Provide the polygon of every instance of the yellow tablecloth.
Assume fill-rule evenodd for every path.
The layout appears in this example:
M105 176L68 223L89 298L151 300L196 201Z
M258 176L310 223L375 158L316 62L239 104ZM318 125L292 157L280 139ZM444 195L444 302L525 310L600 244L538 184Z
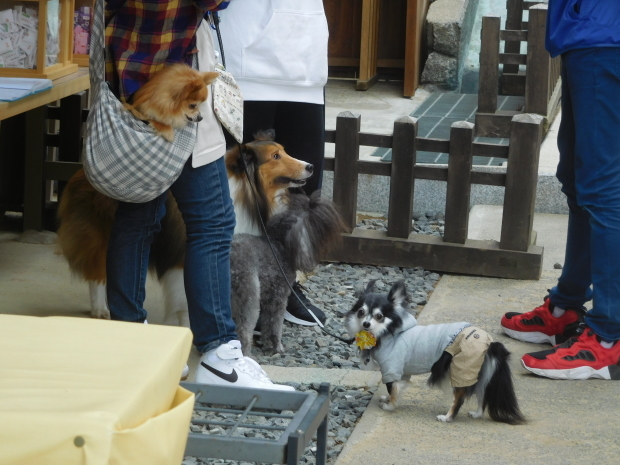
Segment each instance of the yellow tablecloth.
M181 464L194 402L194 395L179 387L179 379L191 346L191 332L185 328L136 324L80 318L53 317L43 318L7 315L0 315L0 465L98 465Z

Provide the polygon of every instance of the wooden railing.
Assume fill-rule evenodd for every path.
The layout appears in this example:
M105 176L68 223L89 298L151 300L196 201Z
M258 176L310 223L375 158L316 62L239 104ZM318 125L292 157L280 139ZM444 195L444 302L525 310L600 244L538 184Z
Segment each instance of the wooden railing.
M392 135L360 133L361 116L350 112L343 112L338 116L336 130L326 131L326 142L335 143L335 157L324 161L324 170L334 171L333 199L352 233L343 234L343 245L329 256L330 260L354 263L408 267L419 266L436 271L519 279L538 279L541 273L543 249L532 244L532 227L543 119L540 115L524 114L515 116L510 123L510 146L474 142L474 125L466 121L452 124L449 140L417 138L418 120L409 116L396 119ZM505 186L504 207L500 242L467 239L471 188L472 184ZM447 190L444 237L411 234L415 178L447 182ZM390 191L387 232L356 229L358 174L370 174L390 177ZM504 158L508 161L506 173L472 172L472 156L482 156ZM390 163L359 160L360 146L392 148L392 159ZM417 150L449 153L448 166L423 166L415 164Z
M554 116L559 103L561 86L560 77L561 63L559 57L551 58L545 48L545 35L547 11L547 5L520 0L516 2L508 2L513 8L508 10L507 29L500 30L500 18L496 16L484 16L482 23L480 62L480 79L476 119L477 135L485 137L509 137L511 117L520 112L498 110L497 105L498 95L521 95L525 97L522 113L536 113L544 116L548 123ZM521 19L515 11L522 15L525 8L529 8L529 21L525 23L521 21L521 26L528 29L508 29ZM520 54L520 42L527 42L527 54ZM500 53L500 41L505 41L504 53ZM519 65L525 65L525 74L519 72ZM500 65L503 65L503 75L499 76Z

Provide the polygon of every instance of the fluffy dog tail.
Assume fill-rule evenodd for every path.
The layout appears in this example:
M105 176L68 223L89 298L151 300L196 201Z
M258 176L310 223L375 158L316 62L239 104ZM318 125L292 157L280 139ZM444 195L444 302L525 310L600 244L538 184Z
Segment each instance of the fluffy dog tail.
M488 408L489 415L493 420L514 425L525 423L526 420L519 408L513 385L512 376L508 363L510 353L501 342L497 342L491 343L487 352L480 379L482 386L478 386L483 390L483 408Z
M291 194L289 198L288 209L284 212L274 216L267 224L269 236L282 242L287 254L294 269L306 272L310 271L321 261L322 255L338 243L341 239L340 233L346 229L344 224L333 202L320 196L320 191L316 191L309 197L304 194Z

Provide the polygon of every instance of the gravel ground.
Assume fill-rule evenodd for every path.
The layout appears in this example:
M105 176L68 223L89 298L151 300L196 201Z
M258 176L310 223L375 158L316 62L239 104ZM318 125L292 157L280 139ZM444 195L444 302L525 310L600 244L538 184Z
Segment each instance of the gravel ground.
M392 284L400 279L404 280L410 297L412 313L416 316L426 303L441 275L419 268L380 267L335 263L319 265L302 285L307 289L306 296L326 313L328 319L325 327L331 332L348 338L343 323L343 316L352 307L356 300L354 296L355 291L365 287L369 280L377 279L376 290L387 292ZM255 340L253 355L259 363L279 366L335 368L360 368L354 347L325 334L317 327L306 327L285 322L283 333L283 345L286 353L269 356L262 353L259 339ZM414 215L414 228L421 233L439 235L443 233L443 216L434 216ZM364 218L358 226L368 229L378 229L385 228L387 220L379 218Z
M333 463L336 459L361 416L377 388L361 388L337 386L331 386L331 401L329 419L328 444L328 463ZM233 437L245 436L275 440L279 439L280 431L240 428L233 433ZM248 465L253 462L240 462L227 460L186 457L181 465L209 465L213 464ZM248 416L245 423L261 426L287 426L290 420L279 418L270 418L262 416ZM205 412L194 412L194 418L218 421L237 421L239 414ZM227 433L228 428L222 426L208 425L191 425L191 431L197 433L223 435ZM316 440L312 440L299 463L306 464L316 464ZM311 384L287 383L302 391L312 389L318 391L319 384L315 383ZM293 414L289 411L282 411L281 414Z
M332 263L319 265L303 284L308 298L327 314L326 327L329 331L347 338L343 323L343 317L356 301L355 292L365 287L369 280L376 279L376 290L387 292L392 284L400 279L404 279L409 295L412 315L417 315L425 305L440 277L437 273L426 271L420 267L410 268L368 266ZM279 366L335 368L361 368L354 347L321 332L318 327L307 327L291 324L285 321L283 336L284 354L264 355L261 350L260 339L256 339L253 355L259 363ZM334 463L377 388L332 386L328 439L328 463ZM424 214L414 214L413 231L417 233L442 236L444 228L443 215L428 212ZM215 464L248 465L253 463L191 457L185 457L182 465L208 465ZM362 216L357 227L365 229L386 230L388 221L382 217ZM278 431L240 429L232 435L276 439L280 436ZM286 426L290 420L260 416L250 416L247 422L259 425L269 425ZM238 415L200 412L195 412L195 418L225 421L235 420ZM226 434L226 427L211 425L192 425L192 432L201 432L205 434ZM316 444L314 439L306 449L300 463L315 464ZM286 383L301 391L311 389L318 390L319 384Z

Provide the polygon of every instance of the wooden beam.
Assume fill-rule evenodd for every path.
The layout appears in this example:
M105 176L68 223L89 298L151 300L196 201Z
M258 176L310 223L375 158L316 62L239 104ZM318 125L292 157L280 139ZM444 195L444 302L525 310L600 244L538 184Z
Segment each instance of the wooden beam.
M480 59L479 83L478 106L478 111L485 113L494 113L497 109L497 104L499 65L499 51L500 41L499 37L500 25L500 17L496 16L484 16L482 19L482 29Z
M359 133L361 121L360 115L345 111L339 114L337 119L333 193L333 200L340 212L346 225L352 230L356 227L357 198L359 147Z
M498 111L494 113L476 113L475 118L475 122L476 136L484 137L505 138L510 137L510 130L512 118L516 115L522 114L521 112L511 111Z
M527 57L527 63L524 112L546 115L549 100L551 95L552 89L550 89L550 56L545 47L545 42L547 7L546 3L534 6L529 9L529 33Z
M506 18L505 27L506 30L522 32L523 6L523 0L507 0L506 5L507 14ZM519 39L512 37L504 37L505 43L504 49L505 53L520 53L521 44ZM503 67L503 73L517 73L519 69L519 66L514 64L505 64Z
M377 67L378 38L379 15L380 5L379 0L362 0L362 13L360 55L360 72L356 87L357 90L366 90L374 84L378 80Z
M28 136L25 143L25 166L24 197L23 230L35 230L40 231L42 227L44 200L44 192L43 163L45 155L45 147L46 121L45 117L46 111L45 107L39 107L28 111L26 114L26 126L28 129Z
M474 136L474 124L464 121L452 123L450 133L450 150L448 164L448 179L446 197L444 241L464 244L467 238L471 188L472 148Z
M441 237L427 235L411 234L408 239L388 238L386 232L382 231L356 229L350 234L343 234L343 244L328 255L328 260L349 263L358 263L368 265L410 267L420 266L427 270L450 273L517 279L538 280L542 269L543 247L533 245L523 252L500 249L497 241L466 240L464 244L445 243Z
M429 0L407 0L406 21L404 84L403 97L410 97L414 95L419 84L422 48L426 14L429 6Z
M416 154L415 143L418 125L417 120L409 116L398 118L394 124L394 144L392 150L388 220L388 237L394 237L407 238L411 232L412 224L412 219L414 188L415 181L414 170L416 162Z
M544 117L534 114L523 114L514 117L511 123L510 150L508 161L500 243L500 248L509 250L526 251L531 243L531 238L538 174L538 166Z

